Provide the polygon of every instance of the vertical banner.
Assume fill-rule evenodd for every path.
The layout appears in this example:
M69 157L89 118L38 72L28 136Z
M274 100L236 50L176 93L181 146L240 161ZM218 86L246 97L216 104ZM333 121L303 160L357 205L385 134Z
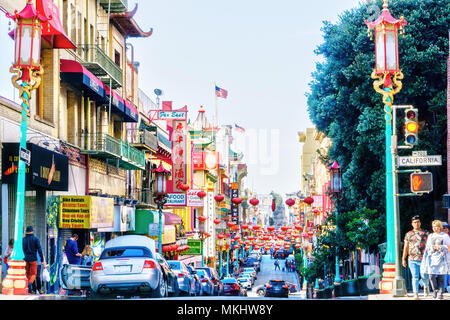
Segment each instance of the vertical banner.
M186 156L187 152L186 135L186 120L173 120L172 146L172 170L173 192L184 192L180 188L180 184L186 184L187 176L186 163L187 161Z
M232 221L236 224L240 223L239 222L239 205L234 204L232 201L231 202L231 211ZM239 197L239 184L237 183L232 183L231 186L231 199L232 200Z

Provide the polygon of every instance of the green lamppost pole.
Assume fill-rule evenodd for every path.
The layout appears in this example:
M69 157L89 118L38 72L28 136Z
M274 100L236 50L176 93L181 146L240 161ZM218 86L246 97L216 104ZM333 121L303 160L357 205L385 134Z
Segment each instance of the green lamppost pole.
M340 166L336 160L332 165L328 167L330 174L330 193L334 196L335 202L341 194L342 190L342 186L341 177ZM338 246L336 246L335 265L335 277L334 281L337 285L341 282L340 271L339 259L338 254ZM338 206L336 202L335 203L336 225L335 231L337 237L338 231Z
M396 269L396 259L399 259L399 248L396 248L396 235L398 238L398 232L396 224L399 221L398 214L394 207L394 190L393 161L391 151L392 144L393 122L393 109L394 95L398 93L402 87L401 79L403 79L403 74L399 67L398 40L398 33L403 33L403 28L407 23L403 17L398 20L392 17L389 11L387 0L384 0L382 14L377 20L373 22L365 21L368 27L368 32L371 37L373 28L375 31L375 61L376 66L371 75L372 79L376 79L373 84L374 89L383 96L384 109L386 122L385 133L386 189L386 217L387 247L383 269L386 271L380 284L380 293L390 293L402 295L404 288L399 288L401 281L395 281L391 275L395 269L396 278L397 280L401 270Z
M15 52L14 63L10 70L13 74L12 81L13 86L19 90L19 95L22 101L21 106L22 110L21 125L20 129L21 131L18 167L18 174L15 217L14 246L9 265L8 273L2 283L2 293L9 295L24 295L28 294L28 281L25 274L25 265L22 241L23 235L26 166L22 154L29 154L26 149L27 120L30 115L30 108L29 101L31 98L31 92L39 87L44 68L40 65L41 43L41 23L49 20L41 15L34 8L31 0L28 0L24 9L19 14L17 11L12 15L6 13L7 17L14 19L16 23L16 28L14 37L15 43Z
M163 232L162 217L163 213L162 210L164 205L167 201L167 178L171 173L162 166L162 163L160 163L159 167L151 171L156 174L155 175L156 189L154 193L154 198L159 210L159 220L158 243L158 251L162 256L162 236Z

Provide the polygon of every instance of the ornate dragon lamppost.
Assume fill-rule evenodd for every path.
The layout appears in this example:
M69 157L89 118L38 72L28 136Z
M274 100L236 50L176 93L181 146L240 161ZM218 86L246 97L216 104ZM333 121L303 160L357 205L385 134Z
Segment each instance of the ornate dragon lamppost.
M171 173L162 166L162 163L160 163L159 167L153 170L153 173L155 173L155 181L156 183L154 195L154 200L158 207L159 215L159 221L158 244L158 251L162 256L162 232L163 234L162 217L163 213L162 210L164 205L167 201L167 179Z
M394 208L394 187L393 176L394 166L391 154L391 148L396 146L392 145L393 123L393 109L394 95L398 93L402 88L402 84L403 74L399 66L398 34L404 34L404 28L407 24L403 16L398 20L391 16L388 7L388 1L384 0L383 8L381 16L375 22L364 21L368 27L368 33L371 38L373 28L375 32L375 68L372 73L371 77L375 80L373 84L375 91L381 94L384 105L385 118L386 122L385 131L385 139L386 145L385 149L386 169L386 206L387 238L387 247L386 251L384 269L390 271L386 274L392 274L394 269L399 269L399 265L396 261L396 250L399 257L399 248L396 248L396 239L395 224L399 220ZM402 289L402 281L393 281L392 277L383 277L380 287L380 292L385 293L392 293L395 295L404 295L404 285ZM400 275L400 270L396 270L396 280Z
M40 64L41 46L41 25L49 19L39 14L33 6L32 1L28 0L24 9L20 12L15 11L13 15L5 14L10 18L14 19L16 23L15 36L15 51L14 64L10 67L10 72L14 74L12 77L12 83L19 91L19 96L22 101L21 106L22 110L21 117L21 132L19 154L28 153L26 148L27 121L30 114L30 101L32 91L39 87L43 70ZM28 281L25 274L25 265L22 241L23 235L25 188L26 164L20 155L19 157L15 217L14 246L7 274L2 284L2 293L10 295L24 295L28 294Z

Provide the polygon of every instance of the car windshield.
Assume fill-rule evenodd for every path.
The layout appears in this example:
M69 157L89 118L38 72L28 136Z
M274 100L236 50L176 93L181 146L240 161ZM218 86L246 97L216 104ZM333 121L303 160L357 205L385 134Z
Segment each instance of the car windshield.
M108 248L103 251L99 259L125 258L140 257L146 257L153 258L153 256L151 252L148 248L142 247L111 247L113 248Z
M201 270L206 272L209 276L211 276L210 271L211 273L211 270L206 268L199 268L196 270Z
M170 269L175 269L180 270L181 268L181 263L177 261L168 261L168 262Z

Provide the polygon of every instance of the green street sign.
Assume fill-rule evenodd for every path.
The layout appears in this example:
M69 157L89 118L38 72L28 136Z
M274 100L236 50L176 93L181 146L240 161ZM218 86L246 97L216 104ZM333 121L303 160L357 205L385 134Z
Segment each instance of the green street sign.
M201 255L201 240L188 239L187 241L187 245L191 248L190 249L183 251L179 254L184 255Z

